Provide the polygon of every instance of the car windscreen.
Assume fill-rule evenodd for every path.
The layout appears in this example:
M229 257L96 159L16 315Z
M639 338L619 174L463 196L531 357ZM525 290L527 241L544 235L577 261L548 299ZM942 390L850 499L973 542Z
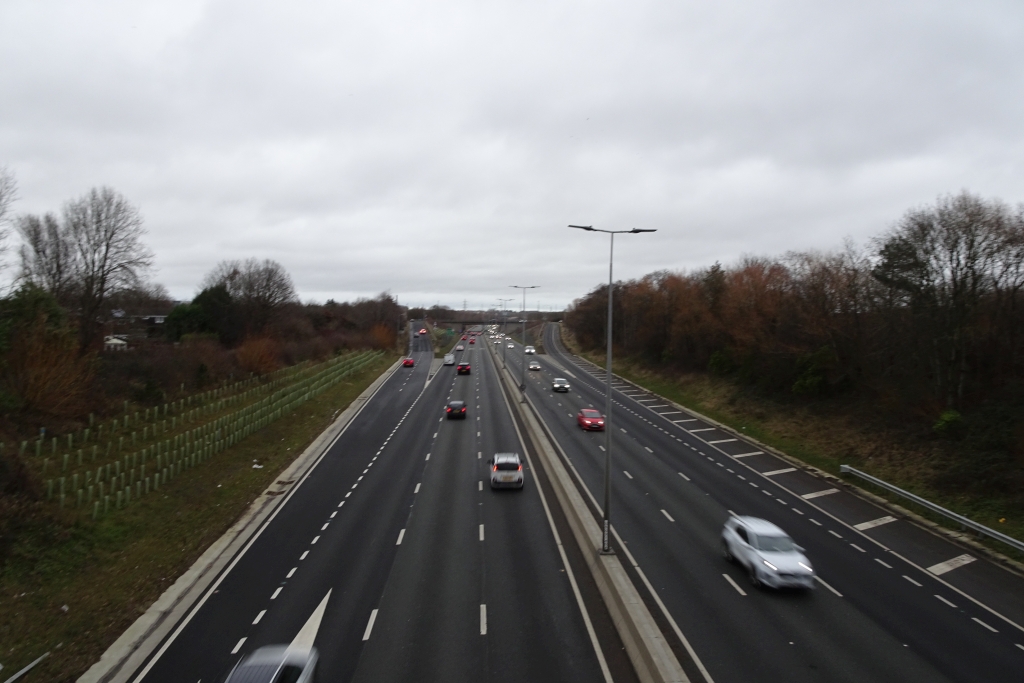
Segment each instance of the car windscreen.
M757 536L756 542L758 549L767 552L792 552L794 548L793 540L786 536Z
M582 413L584 417L589 418L600 418L601 416L599 412L595 410L583 410Z
M519 464L513 461L503 461L496 463L496 469L500 471L513 471L518 470Z
M564 384L567 381L563 378L555 378L554 381L554 383Z

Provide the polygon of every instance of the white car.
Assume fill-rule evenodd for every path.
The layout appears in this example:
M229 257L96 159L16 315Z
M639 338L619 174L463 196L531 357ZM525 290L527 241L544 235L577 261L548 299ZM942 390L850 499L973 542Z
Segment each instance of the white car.
M240 661L226 679L225 683L276 683L282 681L288 681L298 683L313 683L318 659L318 654L316 648L298 649L282 645L261 647Z
M524 353L527 354L536 354L536 350L534 346L527 345L524 349Z
M753 585L777 588L789 587L807 589L814 589L814 570L803 549L775 524L759 518L744 516L732 516L725 524L722 534L723 554L727 560L736 562L745 568Z
M448 365L455 365L455 355L450 353L444 356L443 364L447 366Z
M538 361L532 360L528 365L528 369L532 371L538 371L542 369L541 365Z
M512 343L508 343L506 348L513 349L515 348L515 345Z
M524 477L522 463L518 453L495 453L494 457L487 462L491 466L490 483L491 488L524 488Z

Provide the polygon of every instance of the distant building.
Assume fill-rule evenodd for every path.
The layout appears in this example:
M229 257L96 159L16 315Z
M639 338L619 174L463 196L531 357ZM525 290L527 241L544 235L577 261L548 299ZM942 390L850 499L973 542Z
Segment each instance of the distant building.
M124 351L128 350L129 345L127 341L119 336L111 335L104 336L104 351Z

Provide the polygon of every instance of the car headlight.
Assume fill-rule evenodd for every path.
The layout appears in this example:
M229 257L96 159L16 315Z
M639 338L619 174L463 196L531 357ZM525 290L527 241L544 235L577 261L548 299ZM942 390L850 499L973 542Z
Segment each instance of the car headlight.
M762 560L763 564L770 568L770 569L774 571L778 571L778 568L774 565L766 560Z

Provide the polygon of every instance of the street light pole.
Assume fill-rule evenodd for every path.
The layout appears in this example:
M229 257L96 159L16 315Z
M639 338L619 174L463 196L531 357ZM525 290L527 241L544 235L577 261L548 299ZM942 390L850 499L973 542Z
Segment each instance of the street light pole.
M613 299L613 272L614 238L616 234L631 234L657 231L653 229L638 229L613 231L596 229L591 226L568 225L568 227L587 231L602 232L610 235L608 302L606 341L606 364L607 368L606 389L605 434L606 439L605 454L604 497L601 554L613 554L610 544L611 453L612 431L611 424L612 402L612 359Z
M525 352L526 342L526 290L541 287L539 286L518 286L514 285L510 288L517 288L523 291L522 344L521 357L522 361L521 376L522 374L521 390L525 401L525 392L526 386L525 382L526 370Z

